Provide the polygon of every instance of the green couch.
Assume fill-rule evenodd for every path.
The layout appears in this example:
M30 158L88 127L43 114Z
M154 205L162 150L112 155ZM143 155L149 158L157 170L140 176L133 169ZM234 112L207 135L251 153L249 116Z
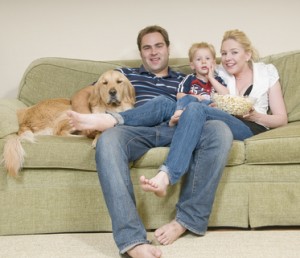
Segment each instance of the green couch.
M277 225L281 226L300 225L300 50L266 57L262 60L273 64L278 68L288 113L289 122L287 126L269 131L243 141L234 141L228 162L218 188L209 226L214 227L230 227L253 228ZM18 179L9 177L1 164L0 171L0 235L66 232L80 232L111 231L111 223L97 177L94 158L95 152L91 145L91 140L87 138L46 136L39 136L37 144L23 143L26 154L24 167ZM74 92L98 79L99 75L109 69L122 66L139 66L139 60L129 60L104 62L61 58L42 58L32 62L27 69L20 84L18 97L14 99L0 99L0 152L2 153L6 135L15 133L18 129L16 114L17 109L34 104L46 98L71 97ZM153 194L145 193L139 188L138 177L143 174L153 176L168 154L168 147L153 148L138 160L130 164L132 180L135 185L137 208L147 229L154 229L169 221L174 217L176 204L180 189L180 183L171 188L166 198L157 198ZM189 73L190 69L186 58L173 58L170 63L174 69Z

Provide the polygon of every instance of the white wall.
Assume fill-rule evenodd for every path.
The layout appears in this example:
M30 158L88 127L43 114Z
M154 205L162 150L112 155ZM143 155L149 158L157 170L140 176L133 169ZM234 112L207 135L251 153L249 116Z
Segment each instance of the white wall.
M171 41L171 57L186 57L188 49L193 42L200 41L206 41L214 44L218 53L224 31L237 28L246 32L262 56L287 51L300 49L300 13L300 0L292 0L201 0L153 0L149 1L135 0L6 0L0 0L0 98L13 98L17 96L18 85L25 70L32 60L42 57L62 57L99 60L131 59L139 58L136 43L136 38L139 30L147 25L157 24L163 26L168 30Z

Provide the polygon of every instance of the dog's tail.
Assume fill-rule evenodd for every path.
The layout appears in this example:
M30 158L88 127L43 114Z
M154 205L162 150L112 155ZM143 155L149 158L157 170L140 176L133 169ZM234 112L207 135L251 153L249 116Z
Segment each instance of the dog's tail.
M22 141L28 141L34 143L35 139L34 134L30 131L26 131L21 134L21 135L14 134L6 137L6 141L4 145L3 158L2 162L3 162L5 168L10 176L15 177L17 177L19 172L22 168L24 163L25 152L22 145Z

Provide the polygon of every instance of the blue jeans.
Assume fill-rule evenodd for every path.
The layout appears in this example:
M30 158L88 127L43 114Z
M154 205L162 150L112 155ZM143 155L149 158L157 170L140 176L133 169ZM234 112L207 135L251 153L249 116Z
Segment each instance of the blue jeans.
M163 122L169 121L171 117L174 113L176 109L176 102L169 99L164 96L158 96L145 104L136 108L122 112L116 114L117 118L121 124L133 126L154 126L159 124ZM206 104L199 101L194 97L189 96L189 102L186 107L193 107L193 111L188 111L193 113L189 115L190 117L189 123L191 123L194 117L195 122L201 124L196 126L189 131L184 133L189 134L197 128L202 128L205 121L212 120L219 120L225 122L229 127L232 132L234 139L243 141L245 139L253 136L251 129L239 119L227 113L216 108L211 107ZM182 119L180 118L178 125Z
M252 136L253 134L250 128L239 119L221 110L209 106L205 103L200 102L193 96L188 95L182 98L184 99L185 110L182 114L178 123L171 146L170 151L166 160L159 170L166 172L168 174L171 184L175 184L186 172L189 166L191 157L197 143L197 140L202 133L202 129L206 121L213 120L219 120L225 122L229 127L235 140L243 140ZM159 96L137 108L129 111L121 112L120 115L123 119L123 124L134 126L153 126L165 121L168 121L177 107L176 103L165 97ZM180 128L184 126L183 130Z
M134 109L130 112L123 112L124 123L131 121L137 125L145 120L148 125L134 127L125 125L114 127L102 133L97 143L96 150L96 162L98 174L106 204L108 208L112 222L114 239L121 253L125 253L137 244L148 243L144 226L137 212L134 193L128 163L139 158L151 148L170 145L177 146L176 141L180 141L185 143L175 151L176 156L179 152L181 160L188 165L186 177L182 186L180 197L176 207L176 221L195 234L204 235L206 231L217 187L227 160L233 139L231 131L223 121L208 120L201 124L194 117L194 113L203 106L198 103L191 103L180 119L178 126L169 127L167 123L162 123L157 126L153 126L155 121L166 122L175 109L176 103L169 100L170 104L162 103L151 110L146 109L144 114L136 112L139 108ZM155 111L163 106L166 110ZM188 133L192 127L195 134ZM141 107L146 106L150 101ZM140 119L139 123L135 119ZM158 97L159 100L165 99Z
M203 133L203 127L207 121L215 121L217 120L225 122L231 130L234 139L239 140L243 140L252 136L253 134L249 127L245 125L242 121L233 116L214 108L208 106L204 104L200 104L196 102L192 102L186 107L184 112L182 113L175 132L173 138L170 148L170 151L166 160L159 170L161 170L167 173L171 184L175 184L188 170L194 149L197 147L197 139L199 139Z
M176 110L184 110L187 105L192 102L202 102L200 103L208 105L212 103L212 101L210 100L205 99L201 100L201 101L197 99L197 98L192 95L185 95L185 96L177 100Z

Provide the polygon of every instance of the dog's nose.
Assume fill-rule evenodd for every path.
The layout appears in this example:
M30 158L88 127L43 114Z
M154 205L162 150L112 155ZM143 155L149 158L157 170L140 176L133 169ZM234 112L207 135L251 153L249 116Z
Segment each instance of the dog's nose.
M114 89L110 89L109 92L109 93L111 96L115 96L117 92L116 89L112 88Z

